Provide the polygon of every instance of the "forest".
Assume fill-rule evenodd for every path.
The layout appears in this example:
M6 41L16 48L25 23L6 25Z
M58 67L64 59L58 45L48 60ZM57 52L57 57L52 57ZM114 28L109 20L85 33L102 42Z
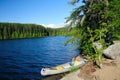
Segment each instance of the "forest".
M69 35L69 28L68 27L58 28L47 28L41 25L32 24L28 24L14 23L5 23L1 22L0 25L0 40L7 39L11 39L26 38L33 38L37 37L52 36L64 36Z

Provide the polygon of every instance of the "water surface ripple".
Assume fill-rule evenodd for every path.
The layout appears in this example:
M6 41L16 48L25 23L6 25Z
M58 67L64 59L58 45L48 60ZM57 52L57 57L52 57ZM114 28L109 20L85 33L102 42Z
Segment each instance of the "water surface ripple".
M42 80L42 78L40 74L40 71L42 67L50 67L54 66L67 62L71 60L73 56L77 55L80 52L74 49L72 49L71 51L70 46L71 45L63 46L63 43L70 37L66 37L58 36L56 37L46 37L42 38L26 39L7 40L1 40L0 43L0 80Z

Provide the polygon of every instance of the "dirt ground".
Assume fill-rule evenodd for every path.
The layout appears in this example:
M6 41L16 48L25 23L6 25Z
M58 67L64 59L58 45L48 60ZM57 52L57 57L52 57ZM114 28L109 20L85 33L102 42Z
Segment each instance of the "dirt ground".
M84 80L120 80L120 60L115 60L105 59L104 63L103 61L103 65L102 69L97 68L99 67L93 66L93 62L89 62L82 67L78 76L80 77L78 78L82 78Z
M101 69L96 66L95 66L93 62L89 62L87 63L78 70L75 72L69 74L65 76L61 79L59 80L120 80L120 60L116 60L106 59L103 61L103 64L102 69ZM80 60L84 59L80 56L76 56L78 57L73 58L73 60Z
M118 60L105 59L103 62L103 64L102 69L101 69L96 66L95 66L93 62L89 62L87 63L78 70L76 72L72 73L69 74L65 76L61 79L59 80L120 80L120 59ZM82 56L82 57L79 55L77 56L72 59L73 61L76 60L81 60L86 57L83 55ZM120 41L114 41L114 43L120 43Z

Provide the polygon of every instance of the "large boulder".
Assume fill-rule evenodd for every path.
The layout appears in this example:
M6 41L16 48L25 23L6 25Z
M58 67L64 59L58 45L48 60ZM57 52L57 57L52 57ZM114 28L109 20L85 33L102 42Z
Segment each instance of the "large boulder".
M113 59L120 59L120 42L118 42L108 47L107 49L103 50L103 54L107 57Z

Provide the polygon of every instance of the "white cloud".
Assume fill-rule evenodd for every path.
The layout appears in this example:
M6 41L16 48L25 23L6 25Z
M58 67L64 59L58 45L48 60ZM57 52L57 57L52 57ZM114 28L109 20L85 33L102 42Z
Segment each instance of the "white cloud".
M65 26L65 24L40 24L43 25L44 27L55 28L60 28Z
M55 24L48 24L47 27L54 28L56 28L59 27Z
M71 21L67 21L69 22L65 23L65 26L69 26L71 23Z
M54 24L40 24L43 25L44 27L53 28L59 28L63 27L68 26L70 25L71 21L70 21L66 23Z

